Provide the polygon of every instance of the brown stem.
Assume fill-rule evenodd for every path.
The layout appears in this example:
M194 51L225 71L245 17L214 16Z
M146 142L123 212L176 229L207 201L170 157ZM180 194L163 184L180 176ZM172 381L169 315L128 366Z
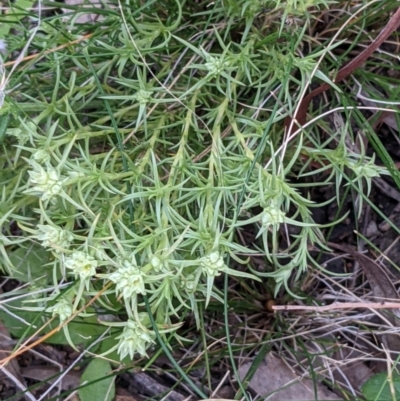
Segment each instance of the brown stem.
M381 31L374 41L364 50L340 69L334 82L337 83L341 81L351 74L356 69L360 67L372 54L400 25L400 8L398 8L394 15L390 19L386 25ZM301 126L305 125L309 105L312 99L319 94L329 89L331 85L325 83L315 89L304 98L302 100L297 114L292 117L288 117L285 121L285 125L287 129L291 126L292 119ZM295 124L293 124L290 135L296 128Z

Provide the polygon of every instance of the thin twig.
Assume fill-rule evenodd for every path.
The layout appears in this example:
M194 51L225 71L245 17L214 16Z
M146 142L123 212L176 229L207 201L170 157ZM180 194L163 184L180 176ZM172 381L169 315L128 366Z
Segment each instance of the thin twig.
M24 392L25 397L32 401L37 401L35 397L33 395L21 381L15 376L5 367L0 367L0 370L17 386L20 390Z
M329 305L319 306L290 305L275 305L271 307L275 311L307 311L324 312L334 310L353 309L357 308L376 309L400 309L400 302L346 302L344 303L340 302L336 302Z

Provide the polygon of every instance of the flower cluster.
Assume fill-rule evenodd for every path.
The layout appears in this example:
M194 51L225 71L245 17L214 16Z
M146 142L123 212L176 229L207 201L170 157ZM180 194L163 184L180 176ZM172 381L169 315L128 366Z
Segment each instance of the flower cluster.
M51 312L53 317L58 316L60 320L60 324L61 323L67 320L72 316L73 312L73 308L70 301L69 301L65 298L60 298L56 304L48 308L48 312Z
M60 175L57 170L50 166L45 169L37 163L33 161L30 161L31 165L33 166L34 170L28 172L30 177L30 184L34 186L24 192L27 194L38 196L44 201L49 200L55 196L61 193L63 184L63 179Z
M143 325L138 323L131 319L130 318L127 322L121 335L116 338L119 339L118 352L121 358L122 359L129 355L132 360L135 353L139 353L142 357L147 356L146 351L149 346L154 342L153 337L151 332L146 329ZM138 314L141 315L146 315L144 314Z
M350 169L352 169L356 178L355 180L357 181L363 178L366 180L368 188L368 196L371 186L371 179L379 176L383 174L387 174L387 170L383 168L379 167L374 164L374 157L366 161L364 157L356 161L349 158L347 165Z
M153 92L141 89L141 90L138 91L135 97L139 104L144 105L148 103L151 99Z
M8 131L8 135L12 136L17 139L19 145L23 146L24 145L29 141L29 134L26 130L19 128L14 128L16 129L11 129Z
M214 251L207 255L202 258L201 259L201 266L203 270L207 275L212 276L219 276L227 267L224 262L223 258L218 251Z
M68 249L70 245L74 238L71 232L63 229L57 226L49 225L44 225L38 224L38 229L36 234L34 237L41 241L42 241L42 246L48 248L53 248L56 252L60 252L63 249Z
M44 164L49 163L51 158L50 154L46 151L42 149L40 149L38 150L32 154L31 159L35 161L40 164Z
M150 263L153 268L156 272L159 272L163 270L164 264L162 260L158 257L157 256L153 256L150 261Z
M196 284L195 275L191 274L186 277L182 276L181 275L180 282L181 288L183 288L185 289L187 293L191 293L195 292L196 288Z
M122 294L123 298L127 300L131 299L133 295L140 294L145 294L146 292L144 282L144 275L140 269L134 264L127 260L121 261L121 266L114 272L108 275L107 274L107 278L116 284L116 292Z
M271 226L274 228L278 228L280 224L284 223L285 221L285 213L274 203L276 202L272 202L269 206L264 209L262 216L262 224L263 228L269 228L267 227Z
M207 61L205 64L206 69L208 70L210 75L219 75L223 72L225 71L229 64L225 61L222 60L224 59L213 57L214 56L209 56L207 57Z
M96 269L98 265L97 260L88 254L81 251L76 251L65 260L65 267L72 270L76 277L80 277L81 280L84 281L90 278L96 274Z

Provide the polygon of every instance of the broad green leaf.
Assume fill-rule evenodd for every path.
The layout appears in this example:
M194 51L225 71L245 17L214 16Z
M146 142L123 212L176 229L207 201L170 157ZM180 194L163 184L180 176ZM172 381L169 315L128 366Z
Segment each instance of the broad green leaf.
M83 345L92 343L94 339L98 338L101 335L108 329L107 327L98 323L96 316L81 318L83 317L77 317L68 323L68 328L70 337L72 341L75 345L83 344ZM68 343L63 330L58 331L45 342L53 344L62 344L67 345ZM55 328L60 323L57 321L53 324L52 328Z
M7 7L4 18L5 23L0 24L0 39L6 39L8 36L10 31L13 27L13 24L17 23L27 16L26 13L21 12L21 10L28 10L34 6L34 0L18 0L12 4L12 7Z
M391 401L400 399L400 375L393 372L392 378L395 394L392 394L391 391L387 373L381 373L377 374L372 377L363 385L361 390L367 401Z
M123 364L129 364L131 361L128 356L121 360L117 351L117 345L119 344L119 340L116 339L116 335L112 336L104 339L101 343L99 348L96 352L100 355L107 353L106 356L108 360L120 361ZM112 348L116 349L112 352L109 352Z
M40 327L41 321L37 312L25 311L23 309L22 302L21 298L10 302L3 303L3 308L0 309L0 319L7 328L12 335L18 339L22 337L27 337L34 334L36 330Z
M112 401L115 396L115 389L114 376L110 376L112 369L110 363L102 359L98 358L90 362L81 377L81 384L90 383L89 385L79 389L79 395L80 401Z
M4 324L13 336L19 339L24 338L33 334L46 322L47 316L38 312L25 310L26 306L21 298L11 302L3 303L4 308L0 309L0 319ZM94 339L103 334L107 327L98 323L95 316L89 317L77 317L68 324L68 329L72 342L76 345L84 345L92 343ZM46 343L67 345L68 343L63 330L60 330L46 340ZM54 329L60 324L57 319L39 334L43 335ZM37 306L34 304L29 304L29 306Z
M33 245L32 247L26 248L20 247L9 255L10 260L17 269L11 273L13 278L24 283L31 283L35 282L36 285L43 285L48 283L51 276L51 267L47 267L46 265L50 260L51 253L47 252L43 247Z

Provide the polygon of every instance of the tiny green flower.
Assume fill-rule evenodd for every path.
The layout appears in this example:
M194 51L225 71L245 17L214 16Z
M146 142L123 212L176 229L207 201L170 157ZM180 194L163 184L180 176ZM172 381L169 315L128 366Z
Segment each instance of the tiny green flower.
M186 277L182 276L181 275L180 282L181 287L185 289L187 293L194 293L196 290L196 283L195 276L192 274L191 274Z
M201 259L201 266L206 274L210 276L219 276L227 267L224 262L223 258L218 251L214 251L207 255L202 258Z
M42 241L42 246L48 248L53 248L56 252L60 252L60 248L64 249L68 249L71 243L74 239L72 233L59 227L50 225L44 225L38 224L38 229L36 235L33 237L36 238L40 241Z
M22 123L21 126L17 128L12 128L7 131L7 135L12 136L17 139L19 145L25 145L30 139L30 131L36 132L36 127L34 123L30 122L28 122L25 127Z
M139 104L144 105L148 103L151 99L153 92L151 91L147 91L142 89L138 91L135 97Z
M150 261L151 266L153 267L156 272L160 272L163 269L164 265L162 261L159 257L155 256L153 256Z
M362 177L368 180L375 177L379 177L380 175L379 167L376 166L372 163L355 163L353 164L349 163L350 166L353 170L357 178L358 177Z
M268 228L271 224L273 227L277 227L280 224L285 222L285 213L281 211L281 209L274 204L272 204L267 207L264 210L262 217L262 224L264 228Z
M19 128L9 128L7 131L7 135L12 136L18 141L18 145L24 146L29 140L29 134L26 130Z
M241 14L249 17L253 17L261 11L263 7L265 2L261 0L250 0L243 3L241 11Z
M223 60L223 58L218 58L208 55L207 54L205 66L211 76L217 76L224 72L229 66L229 62Z
M46 151L42 149L40 149L38 150L32 154L31 159L39 163L40 164L44 164L49 163L51 158L50 154Z
M28 171L30 178L29 182L34 187L25 191L25 193L41 197L43 201L49 200L56 195L60 194L62 190L63 180L57 170L48 165L46 170L36 162L30 160L30 162L34 169L33 171Z
M134 321L135 320L129 319L121 335L116 338L119 339L118 352L121 358L122 359L129 355L132 360L135 354L135 353L139 353L142 357L147 357L146 350L154 341L151 332L146 329L141 325Z
M60 320L60 324L61 323L67 320L72 316L73 312L73 308L70 302L65 298L61 298L56 304L48 308L47 311L52 313L52 316L58 316Z
M116 284L116 291L122 294L123 298L129 300L134 296L138 294L146 294L144 282L144 275L140 269L135 265L129 261L125 260L119 268L114 272L108 275L107 274L107 278Z
M83 281L95 275L97 266L98 264L96 259L86 253L79 251L75 251L70 257L66 258L65 267L72 270L76 278L79 277Z

